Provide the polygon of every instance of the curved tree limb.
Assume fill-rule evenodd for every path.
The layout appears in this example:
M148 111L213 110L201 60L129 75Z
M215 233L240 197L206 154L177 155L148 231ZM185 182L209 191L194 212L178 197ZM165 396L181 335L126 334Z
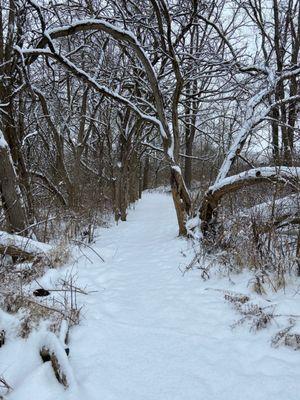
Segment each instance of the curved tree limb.
M208 229L210 223L211 223L214 213L222 198L226 195L237 191L243 188L263 182L270 182L288 184L293 186L299 182L300 178L300 167L287 167L281 166L279 167L269 167L255 168L223 179L210 187L203 198L200 210L201 227L204 234Z

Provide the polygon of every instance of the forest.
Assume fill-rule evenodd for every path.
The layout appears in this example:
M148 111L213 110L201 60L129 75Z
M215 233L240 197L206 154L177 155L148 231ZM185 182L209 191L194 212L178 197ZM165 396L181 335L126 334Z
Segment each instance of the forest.
M300 271L300 204L299 189L300 167L300 0L0 0L0 399L107 399L183 400L188 398L223 400L247 398L299 399L299 355L300 343L299 303Z

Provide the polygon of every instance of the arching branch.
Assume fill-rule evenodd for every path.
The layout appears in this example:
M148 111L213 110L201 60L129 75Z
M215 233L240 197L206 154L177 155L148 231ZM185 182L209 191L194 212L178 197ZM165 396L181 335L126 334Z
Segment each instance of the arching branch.
M200 210L201 227L203 232L206 232L213 217L213 215L221 200L226 195L235 192L243 188L263 182L270 182L295 185L300 181L300 167L285 167L281 166L279 167L268 167L256 168L225 178L209 188L204 197L202 203Z

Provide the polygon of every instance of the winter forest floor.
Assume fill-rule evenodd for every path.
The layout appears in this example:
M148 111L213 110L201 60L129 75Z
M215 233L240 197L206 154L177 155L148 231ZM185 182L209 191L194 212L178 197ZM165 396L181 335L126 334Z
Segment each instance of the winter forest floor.
M300 389L300 352L285 347L273 348L270 343L272 335L285 326L282 320L274 321L269 327L255 333L246 325L231 327L240 317L218 289L226 289L244 293L250 293L247 273L226 277L216 273L210 280L202 281L199 269L181 274L193 254L191 243L177 237L176 219L171 199L167 194L149 193L129 213L128 222L98 230L94 250L103 256L105 263L90 249L85 249L86 257L76 253L79 259L58 271L49 270L41 282L49 282L70 269L77 271L79 284L94 292L86 296L81 295L77 300L84 304L81 323L72 329L70 337L70 362L77 384L66 390L58 384L48 363L42 364L35 346L35 334L30 335L26 347L22 339L12 341L0 349L0 374L4 375L14 389L8 396L8 400L62 400L66 399L103 400L254 400L298 400ZM296 286L291 286L288 292L269 293L264 299L252 293L250 297L259 302L270 300L279 305L281 313L299 313L299 296L296 292Z

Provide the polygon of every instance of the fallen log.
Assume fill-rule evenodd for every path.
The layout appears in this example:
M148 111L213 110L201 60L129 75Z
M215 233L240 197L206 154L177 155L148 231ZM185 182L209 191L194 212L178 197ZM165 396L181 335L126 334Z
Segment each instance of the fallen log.
M0 254L7 255L27 260L31 260L35 258L46 254L52 250L52 246L32 239L14 234L10 234L4 231L0 231Z
M40 356L44 362L51 362L52 367L57 380L61 384L66 388L76 385L74 376L68 359L69 349L65 349L60 341L53 332L48 332L44 337L41 342L40 351Z
M58 358L54 351L50 351L47 347L43 347L40 351L40 353L41 357L44 362L50 361L54 372L57 379L59 383L61 383L66 389L69 385L66 374L64 372L58 360Z

